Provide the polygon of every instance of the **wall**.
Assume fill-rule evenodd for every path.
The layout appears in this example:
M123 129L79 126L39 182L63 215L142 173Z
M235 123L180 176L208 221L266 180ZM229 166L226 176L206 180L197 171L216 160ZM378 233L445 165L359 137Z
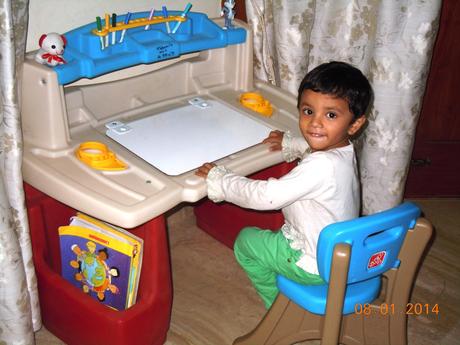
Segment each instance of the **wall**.
M460 150L460 110L457 104L459 96L460 82L460 35L460 2L456 0L443 0L437 38L435 45L429 74L417 129L411 164L406 184L405 197L410 198L443 197L460 197L460 181L459 177L460 161L457 157Z
M162 0L133 0L129 1L123 0L113 0L109 1L95 0L29 0L29 18L27 44L26 49L29 51L38 49L38 39L44 33L55 32L64 33L72 29L88 23L95 20L96 16L103 18L105 13L110 13L124 14L128 11L132 12L149 11L153 6L157 11L161 11L162 5L166 5L169 10L182 10L189 1L193 4L192 11L205 13L211 18L220 16L220 1L198 0L176 0L172 1Z

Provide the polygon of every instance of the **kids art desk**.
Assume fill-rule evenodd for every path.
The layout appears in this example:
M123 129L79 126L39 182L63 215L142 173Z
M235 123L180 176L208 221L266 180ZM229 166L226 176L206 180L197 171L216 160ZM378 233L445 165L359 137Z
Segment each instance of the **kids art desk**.
M104 38L95 34L96 24L92 23L66 33L67 44L64 57L67 63L53 68L36 63L31 55L24 63L22 90L22 123L24 142L23 173L43 320L46 327L68 344L163 344L169 325L172 295L169 256L163 214L182 202L196 202L206 196L205 180L194 175L196 168L207 160L215 161L241 174L248 175L263 170L258 176L266 177L266 169L283 161L281 154L269 152L267 145L257 144L273 129L297 131L296 101L293 96L273 86L253 79L253 49L251 35L247 26L237 21L234 29L224 29L222 19L211 20L203 13L190 12L174 34L167 32L165 20L152 21L147 31L143 21L150 13L141 12L132 14L131 23L139 23L126 30L123 42L119 43L121 32L115 32L116 44L103 45ZM77 210L112 224L126 228L144 239L145 249L137 303L125 311L114 311L88 297L62 279L57 228L68 223L69 219ZM259 93L272 104L273 114L268 117L240 104L241 95L249 91ZM220 214L204 202L196 207L198 223L205 228L214 226L207 220ZM171 11L169 22L181 14Z

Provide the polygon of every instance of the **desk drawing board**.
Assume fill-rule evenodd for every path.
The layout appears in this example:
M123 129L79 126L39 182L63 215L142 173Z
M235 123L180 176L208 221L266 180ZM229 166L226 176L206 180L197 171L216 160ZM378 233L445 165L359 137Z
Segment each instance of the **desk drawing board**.
M178 175L197 168L206 162L211 162L260 143L263 139L267 137L272 128L245 115L217 101L195 98L189 102L195 103L127 123L114 122L111 129L111 123L106 124L108 128L106 135L119 143L138 156L168 175Z

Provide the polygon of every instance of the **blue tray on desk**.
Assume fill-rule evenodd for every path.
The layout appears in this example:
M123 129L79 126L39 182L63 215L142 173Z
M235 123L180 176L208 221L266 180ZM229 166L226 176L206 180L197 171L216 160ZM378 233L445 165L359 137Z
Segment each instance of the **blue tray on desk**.
M205 50L224 47L228 45L243 43L246 39L246 30L242 28L224 29L208 18L206 14L193 12L187 14L187 20L181 24L176 33L167 33L166 23L152 24L148 30L144 30L144 26L133 28L127 30L122 43L118 43L121 36L121 31L116 32L116 44L111 45L112 34L109 34L109 46L101 49L100 37L93 34L92 30L96 28L96 23L91 23L68 32L64 34L67 40L64 58L67 63L53 68L57 74L59 84L64 85L75 81L81 78L92 78L128 67L140 64L147 64L177 57L183 54ZM131 15L131 19L144 18L149 17L149 12L138 12ZM169 11L169 16L180 15L181 11ZM118 20L123 22L125 15L120 15ZM171 28L176 22L170 22Z

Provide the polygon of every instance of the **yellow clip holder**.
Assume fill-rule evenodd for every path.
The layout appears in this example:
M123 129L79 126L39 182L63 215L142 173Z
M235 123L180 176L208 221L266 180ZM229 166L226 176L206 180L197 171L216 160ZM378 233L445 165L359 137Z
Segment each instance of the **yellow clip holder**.
M273 110L272 106L268 100L258 93L252 92L249 92L241 94L240 99L240 103L244 106L253 110L259 113L264 116L269 117L273 114Z
M98 170L124 170L129 166L115 157L117 156L111 151L110 151L106 145L100 142L94 141L88 141L80 144L78 148L75 152L75 154L78 159L92 168Z

